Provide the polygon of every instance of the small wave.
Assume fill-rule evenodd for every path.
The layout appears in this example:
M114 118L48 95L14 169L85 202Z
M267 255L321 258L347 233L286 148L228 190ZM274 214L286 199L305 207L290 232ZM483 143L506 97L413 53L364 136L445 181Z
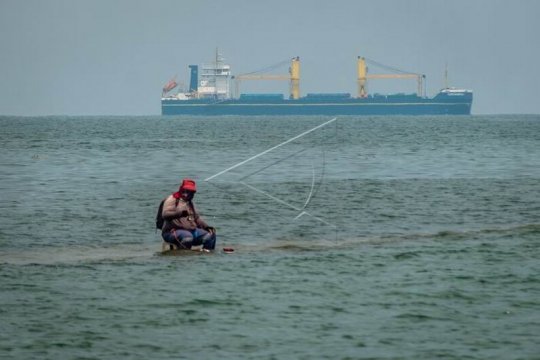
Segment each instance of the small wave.
M402 252L404 253L400 253L393 256L396 260L409 259L414 258L419 256L419 253L415 252Z
M402 234L396 234L380 235L369 238L368 237L355 240L347 240L350 242L367 242L372 243L395 242L427 239L434 240L461 240L475 238L479 238L487 235L510 236L520 236L540 234L540 224L520 224L516 225L485 228L457 230L443 230L434 232Z
M291 241L286 243L269 245L268 248L270 250L296 251L317 251L315 250L336 246L336 244L331 244L324 242L315 242L309 241L295 242L297 243Z
M395 316L397 317L395 318L416 321L420 322L421 321L426 321L437 320L439 321L444 320L442 321L451 320L448 318L438 317L425 314L417 313L403 313Z
M346 236L333 239L299 239L293 238L270 241L245 243L240 240L235 243L227 242L226 246L235 249L234 254L275 251L293 252L324 251L335 249L345 249L362 245L378 245L386 243L397 243L407 241L429 240L442 241L457 241L491 235L502 236L523 236L540 234L540 224L533 223L513 226L463 230L464 231L446 230L430 233L394 234L371 235L350 237ZM51 265L91 263L107 261L122 261L139 259L143 260L152 258L156 255L163 255L196 256L202 253L194 251L184 251L168 254L161 254L161 244L155 243L146 243L144 244L126 244L114 246L98 247L91 247L75 246L14 249L0 251L0 264L25 265ZM416 257L417 253L405 251L394 255L396 260L404 260ZM223 244L219 244L216 253L221 253Z
M475 229L459 231L452 231L448 230L440 231L433 235L434 238L442 239L451 238L453 239L468 238L472 236L487 235L494 234L499 235L529 235L540 234L540 224L521 224L503 227L498 227L479 229ZM425 236L431 236L429 235L422 235Z
M152 245L123 244L123 245L100 247L68 246L60 247L40 247L19 249L15 249L0 252L0 264L23 265L67 265L107 261L121 261L140 258L149 258L155 254L157 247Z
M331 248L343 248L365 244L379 244L397 242L421 240L462 240L481 237L488 235L513 236L535 235L540 233L540 224L521 224L503 227L494 227L477 229L451 230L445 230L428 233L392 234L371 235L351 237L341 237L331 240L298 240L292 239L264 246L265 249L273 250L294 251L310 251L325 250ZM418 256L418 254L411 252L404 252L399 254L395 255L396 259L404 259ZM254 249L262 247L253 245Z

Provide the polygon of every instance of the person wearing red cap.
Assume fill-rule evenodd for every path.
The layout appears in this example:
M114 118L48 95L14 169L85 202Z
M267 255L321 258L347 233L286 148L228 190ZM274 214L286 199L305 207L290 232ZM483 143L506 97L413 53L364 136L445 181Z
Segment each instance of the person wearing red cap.
M210 226L204 221L196 210L192 200L197 190L195 181L188 179L183 179L178 191L168 196L164 203L163 208L162 215L164 222L162 229L162 238L168 243L176 245L180 249L191 249L192 247L202 245L203 250L214 250L216 241L216 233L214 228Z

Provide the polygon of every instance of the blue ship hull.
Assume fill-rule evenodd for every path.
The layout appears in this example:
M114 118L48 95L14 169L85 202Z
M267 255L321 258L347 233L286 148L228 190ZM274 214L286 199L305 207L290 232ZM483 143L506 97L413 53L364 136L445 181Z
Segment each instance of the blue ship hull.
M328 96L309 96L296 100L278 99L274 97L256 96L256 95L238 99L216 100L212 98L183 100L168 98L162 99L162 115L275 115L279 116L288 115L467 115L471 114L472 98L472 92L468 91L460 92L446 92L442 91L433 98L420 97L415 94L411 95L390 95L386 96L378 95L361 98L343 98Z

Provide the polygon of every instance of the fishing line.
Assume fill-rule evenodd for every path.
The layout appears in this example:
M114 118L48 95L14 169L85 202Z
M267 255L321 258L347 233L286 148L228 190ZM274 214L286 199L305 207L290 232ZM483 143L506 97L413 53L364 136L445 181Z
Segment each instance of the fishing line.
M315 168L313 162L312 165L312 180L310 192L308 195L308 197L302 208L302 210L306 208L306 207L309 203L312 197L313 191L315 184Z
M234 169L247 163L274 150L293 141L306 135L333 122L337 120L337 117L332 119L311 129L304 132L284 142L264 151L249 158L209 177L204 180L206 182L211 180Z
M322 155L322 159L323 159L322 163L321 176L313 194L312 198L316 198L315 197L318 193L324 181L325 176L326 172L326 152L323 147ZM329 139L331 139L335 140L333 141L335 142L331 143L327 141L325 145L337 145L338 129L337 124L338 126L338 121L336 121L335 124L335 131L334 136ZM305 203L307 204L303 207L305 208L309 203Z
M295 156L307 150L309 148L305 147L307 148L302 149L291 154L272 163L267 166L264 167L251 173L240 178L239 181L242 181L250 177L267 169L282 162Z
M299 209L253 186L247 184L242 181L249 177L284 161L303 152L309 148L305 148L276 161L273 163L241 178L240 181L246 186L274 200L287 205L298 211L302 211L294 219L296 220L306 214L315 218L317 218L304 210L309 204L314 197L318 192L324 180L326 161L325 153L324 148L322 154L323 158L321 176L316 188L315 185L316 184L315 177L315 167L312 161L312 179L311 184L310 191L306 200L303 206ZM336 133L333 138L336 139L338 134ZM329 223L322 221L327 224ZM336 130L337 132L337 125Z
M314 215L305 210L320 190L325 178L326 170L326 155L324 147L322 153L322 164L321 175L318 184L315 180L315 167L312 161L312 178L310 191L306 200L302 207L295 206L247 183L244 180L269 168L287 160L306 151L310 147L306 147L277 160L266 166L241 177L238 182L249 189L265 196L282 205L300 213L293 219L296 220L306 215L330 227L335 229L335 237L337 242L338 227L337 226ZM210 181L222 175L285 145L290 143L319 129L336 121L334 136L326 137L322 144L328 146L333 144L337 145L337 139L338 129L336 120L337 116L332 119L310 129L283 142L251 157L213 175L203 180L210 183L219 189L224 190L224 188Z
M244 182L241 182L241 184L251 189L252 190L264 195L275 201L284 205L292 209L297 211L301 211L300 215L299 215L295 218L298 218L305 214L329 226L334 227L336 226L320 218L311 214L310 213L292 205L270 194L248 184Z

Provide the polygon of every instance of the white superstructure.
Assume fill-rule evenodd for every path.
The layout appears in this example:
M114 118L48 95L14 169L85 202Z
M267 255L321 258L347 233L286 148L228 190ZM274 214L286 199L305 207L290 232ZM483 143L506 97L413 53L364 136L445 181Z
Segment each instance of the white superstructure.
M198 87L198 98L213 97L219 99L223 99L230 98L230 86L231 70L230 65L224 64L223 59L220 54L216 50L216 61L210 64L202 64L199 70Z

